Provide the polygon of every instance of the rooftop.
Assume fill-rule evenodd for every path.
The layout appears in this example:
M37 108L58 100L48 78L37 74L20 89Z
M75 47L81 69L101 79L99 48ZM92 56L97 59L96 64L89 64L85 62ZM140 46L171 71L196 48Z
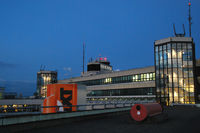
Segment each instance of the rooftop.
M193 40L193 38L191 37L168 37L170 38L165 38L160 40L156 40L155 43L155 45L158 45L163 44L169 42L192 42Z
M49 74L53 73L56 74L58 72L56 71L48 71L44 70L43 72L43 70L36 73L41 74Z

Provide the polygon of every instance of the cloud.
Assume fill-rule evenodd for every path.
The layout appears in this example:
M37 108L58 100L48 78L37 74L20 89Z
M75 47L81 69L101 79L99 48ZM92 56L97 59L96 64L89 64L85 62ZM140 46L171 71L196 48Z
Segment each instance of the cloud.
M64 72L64 76L70 76L72 71L72 68L70 67L65 67L62 69L66 72Z
M9 63L6 62L0 61L0 68L14 68L18 65Z
M18 83L36 83L36 81L34 80L7 80L8 82L12 82L15 83L13 82Z
M6 82L6 80L5 80L1 78L0 77L0 82Z
M70 67L65 67L63 68L66 72L67 71L71 72L72 70L72 68Z

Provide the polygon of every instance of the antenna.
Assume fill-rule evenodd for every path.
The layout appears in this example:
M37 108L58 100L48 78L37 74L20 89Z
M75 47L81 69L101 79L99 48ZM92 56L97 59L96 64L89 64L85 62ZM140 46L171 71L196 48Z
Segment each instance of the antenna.
M45 66L46 67L44 64L43 70L45 70Z
M42 71L42 67L43 65L41 63L40 70L41 71Z
M83 42L83 73L84 75L84 70L85 58L85 42Z
M88 62L93 62L93 58L91 56L90 59L89 58Z
M173 27L175 36L177 36L175 26L175 24L173 24Z
M188 16L189 24L189 35L191 38L191 26L192 24L191 19L192 21L191 12L191 1L189 0L188 7L189 5L189 18Z
M183 23L183 29L184 33L183 34L181 33L176 34L178 33L176 33L175 24L173 24L174 33L176 37L184 37L185 35L185 28Z
M185 27L183 23L183 32L184 30L183 36L185 36Z

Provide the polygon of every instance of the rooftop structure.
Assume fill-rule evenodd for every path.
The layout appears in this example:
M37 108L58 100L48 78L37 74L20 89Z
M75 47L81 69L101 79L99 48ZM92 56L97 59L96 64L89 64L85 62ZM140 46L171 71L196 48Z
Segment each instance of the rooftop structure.
M94 60L91 59L87 65L87 72L83 73L82 72L82 76L86 76L98 74L112 72L112 65L111 67L110 63L106 57L100 57Z

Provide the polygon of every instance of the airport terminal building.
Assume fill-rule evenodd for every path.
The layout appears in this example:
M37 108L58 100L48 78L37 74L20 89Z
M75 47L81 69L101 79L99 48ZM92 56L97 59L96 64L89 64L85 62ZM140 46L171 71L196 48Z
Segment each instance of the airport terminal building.
M98 71L92 71L88 68L88 71L80 77L73 78L64 80L59 80L58 83L74 83L83 84L87 86L87 99L89 103L97 103L112 102L116 103L117 102L127 102L150 101L154 101L156 97L155 92L155 73L154 66L149 67L141 68L127 70L123 71L111 71L113 70L105 71L106 70ZM103 63L99 60L95 60L97 61L91 62L87 65L90 69L90 65L99 64Z
M87 71L79 77L72 78L63 80L59 80L58 83L74 83L83 84L87 86L87 101L90 103L119 102L149 102L156 101L168 105L173 103L186 104L191 104L198 103L200 97L199 86L199 60L196 65L195 49L195 45L191 37L170 37L164 39L158 40L154 42L154 48L155 66L146 67L127 70L121 71L113 71L109 61L105 58L101 57L93 61L90 61L87 66Z

